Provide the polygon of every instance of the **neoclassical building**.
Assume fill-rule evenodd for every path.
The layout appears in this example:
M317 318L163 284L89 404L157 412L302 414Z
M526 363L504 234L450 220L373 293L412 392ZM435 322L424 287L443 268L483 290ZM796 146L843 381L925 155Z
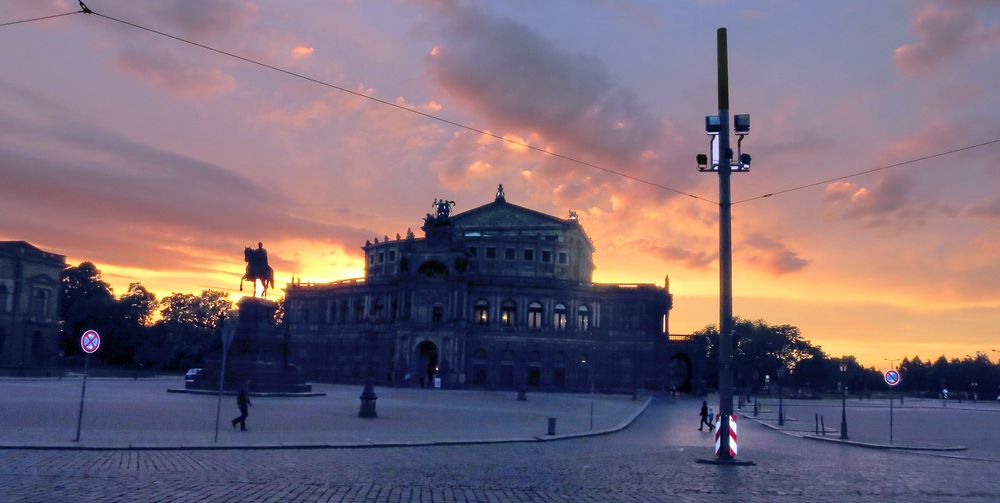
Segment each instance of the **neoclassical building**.
M59 351L60 325L59 301L61 288L60 275L66 267L65 256L44 251L24 241L0 241L0 365L13 366L45 365L52 362Z
M291 350L300 368L311 378L348 382L360 380L369 368L379 382L397 385L430 386L439 377L444 387L527 388L581 390L590 388L628 390L635 388L663 389L672 386L698 390L704 350L687 341L671 341L667 335L672 298L668 284L601 284L592 282L594 246L574 213L562 219L507 202L501 185L493 202L452 215L453 201L434 200L435 214L426 214L422 239L408 231L406 236L365 242L366 277L319 284L294 281L286 286L286 324Z

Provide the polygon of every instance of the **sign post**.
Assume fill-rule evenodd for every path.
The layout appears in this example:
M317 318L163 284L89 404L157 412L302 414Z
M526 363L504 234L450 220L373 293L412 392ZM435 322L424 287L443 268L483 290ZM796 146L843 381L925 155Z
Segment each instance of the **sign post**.
M890 387L890 426L889 431L890 435L890 444L893 444L893 399L891 395L891 390L901 382L901 377L899 372L895 369L889 369L884 374L884 380Z
M92 330L88 330L83 333L80 340L81 348L85 354L85 362L80 404L76 432L75 442L79 442L81 432L83 411L88 372L89 372L89 359L91 354L97 351L101 344L101 340L98 332Z
M225 318L220 318L218 322L218 326L222 340L223 349L222 350L222 360L220 370L219 387L217 403L217 411L214 442L218 442L218 437L221 409L221 404L228 350L232 341L235 331L235 325L225 325Z

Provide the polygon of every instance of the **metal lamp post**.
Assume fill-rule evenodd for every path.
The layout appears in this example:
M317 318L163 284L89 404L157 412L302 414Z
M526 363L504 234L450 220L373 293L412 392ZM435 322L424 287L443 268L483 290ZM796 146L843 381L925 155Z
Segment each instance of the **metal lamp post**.
M594 393L595 391L593 369L591 365L585 357L581 362L588 370L588 375L590 386L590 429L593 430L594 418Z
M696 159L699 172L717 173L719 178L719 253L720 275L719 374L719 414L721 418L719 435L720 445L718 451L721 462L733 462L730 448L729 418L733 416L732 277L731 209L731 175L735 172L750 172L751 155L741 152L742 139L750 132L750 114L735 115L730 126L728 66L728 41L726 28L718 28L717 33L717 51L718 115L705 116L705 132L711 137L709 154L697 154ZM739 137L735 160L730 144L731 131Z
M783 396L782 381L785 375L785 369L783 366L778 368L776 373L778 380L779 402L779 408L778 425L783 426L785 421L783 411Z
M360 408L358 413L358 417L367 418L377 418L376 401L378 398L374 391L374 375L371 363L371 357L376 336L376 332L372 324L366 334L365 369L364 389L360 397Z
M847 390L846 381L847 361L841 360L839 367L842 378L842 415L840 439L844 440L848 440L848 427L846 417L846 396Z

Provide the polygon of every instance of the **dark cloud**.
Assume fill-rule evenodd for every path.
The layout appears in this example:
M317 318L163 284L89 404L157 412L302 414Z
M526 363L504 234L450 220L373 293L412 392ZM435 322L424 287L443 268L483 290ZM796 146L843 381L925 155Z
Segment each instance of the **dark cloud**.
M801 270L811 262L802 258L784 244L761 234L755 233L743 240L733 249L734 256L743 260L755 268L776 276Z
M596 57L562 50L525 25L509 20L491 17L476 7L448 2L439 12L447 22L443 31L444 42L428 58L431 75L444 90L467 101L496 124L521 131L539 133L545 142L552 142L577 152L587 152L603 161L634 164L639 162L644 151L653 148L661 132L661 124L647 112L632 91L618 84L606 66Z
M347 225L319 221L295 215L300 209L292 199L223 167L137 143L92 124L77 123L61 109L56 114L35 102L36 120L29 120L0 112L0 227L0 232L9 238L46 241L65 254L78 255L93 251L92 257L122 265L160 269L196 269L215 257L240 260L232 255L244 245L259 240L301 239L335 244L346 243L349 250L372 233ZM5 96L6 86L0 86L0 96Z

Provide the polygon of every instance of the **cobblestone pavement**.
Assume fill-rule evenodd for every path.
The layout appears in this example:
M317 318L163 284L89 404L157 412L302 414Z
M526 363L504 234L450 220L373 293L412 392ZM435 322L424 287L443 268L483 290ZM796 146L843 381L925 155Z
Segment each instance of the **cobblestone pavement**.
M722 467L694 462L710 453L712 435L696 431L698 401L667 402L657 400L627 431L605 436L546 443L406 448L294 450L162 451L0 451L0 501L95 501L188 501L513 502L792 501L935 501L1000 502L1000 463L957 459L819 443L787 436L748 421L740 422L741 457L758 463L750 467Z

